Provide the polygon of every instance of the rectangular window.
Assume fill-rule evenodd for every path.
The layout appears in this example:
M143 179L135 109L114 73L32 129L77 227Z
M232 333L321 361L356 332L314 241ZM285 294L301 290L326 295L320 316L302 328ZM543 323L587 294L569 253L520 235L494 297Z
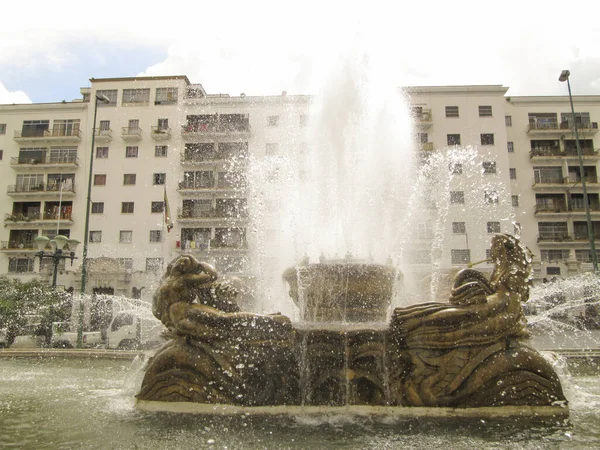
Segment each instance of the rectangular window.
M34 264L34 258L9 258L9 262L8 273L22 273L33 272Z
M482 165L484 174L495 174L496 172L496 162L483 162Z
M146 258L146 271L149 272L158 272L162 271L164 263L162 258Z
M450 172L453 174L462 174L463 172L463 164L461 163L451 163L449 167Z
M447 145L451 146L452 145L461 145L461 139L460 134L448 134L447 137Z
M96 150L96 158L99 159L107 159L108 157L109 151L109 147L97 147Z
M91 211L92 214L100 214L104 213L104 202L92 202Z
M144 89L123 89L123 93L122 104L143 103L149 103L150 88L146 88Z
M429 142L428 137L428 133L419 133L419 143L424 144Z
M125 185L135 185L136 183L136 174L124 174L124 178L123 183Z
M485 191L484 194L484 203L489 204L497 204L499 200L498 192L494 191Z
M268 126L278 126L279 124L279 116L275 115L271 116L268 116Z
M514 142L510 141L508 142L507 143L507 149L509 153L513 153L514 151Z
M481 145L494 145L494 134L492 133L484 133L480 135L481 141Z
M540 259L543 261L566 261L570 256L570 250L566 249L553 249L549 250L540 250Z
M3 160L3 150L0 150L0 161Z
M158 119L157 124L157 129L161 131L165 131L169 129L169 127L168 118L161 118L163 119Z
M445 110L446 117L459 117L459 107L457 106L447 106L446 105Z
M121 230L119 233L119 242L122 243L131 243L132 241L132 231L130 230Z
M125 157L128 158L137 158L138 156L138 146L127 146L126 149L126 153Z
M556 275L560 276L561 272L561 271L560 267L547 267L546 271L547 275Z
M514 207L518 207L519 205L519 196L517 195L512 195L511 198L512 202L512 206Z
M155 157L167 157L167 146L165 145L158 145L160 146L155 146Z
M105 132L110 130L110 120L101 120L99 123L99 130L101 133L99 134L102 134L102 132Z
M164 201L152 201L151 204L151 213L163 213L164 211Z
M517 179L516 168L509 168L510 179Z
M500 222L493 221L491 222L487 222L487 233L500 233Z
M105 186L106 184L106 174L97 174L95 175L94 176L94 185L97 186Z
M506 115L505 118L505 124L507 127L511 127L512 125L512 117L510 115Z
M165 88L156 88L156 92L155 103L156 105L165 104L176 104L178 99L178 87L167 87Z
M453 234L466 234L466 223L464 222L452 222L452 230Z
M166 182L166 173L154 173L153 176L153 185L164 185Z
M154 243L158 242L162 242L162 231L160 230L150 230L149 239L150 242L154 242Z
M464 195L464 191L451 191L450 194L450 199L451 203L458 204L464 204L465 202Z
M453 265L464 264L468 264L470 261L470 250L468 249L452 249L451 252L451 262Z
M92 243L101 243L102 239L102 231L90 231L89 234L89 242Z
M265 154L268 156L275 155L278 153L279 148L279 144L277 143L267 143L266 146Z
M480 105L479 108L479 116L482 117L491 117L492 115L492 106L490 105Z
M117 90L100 90L96 91L96 96L100 97L104 96L108 98L109 99L109 103L104 103L100 101L98 101L98 106L105 106L116 105L118 92Z
M134 202L122 202L121 214L122 213L126 214L130 214L134 213Z
M6 134L6 124L0 124L0 135L2 135Z

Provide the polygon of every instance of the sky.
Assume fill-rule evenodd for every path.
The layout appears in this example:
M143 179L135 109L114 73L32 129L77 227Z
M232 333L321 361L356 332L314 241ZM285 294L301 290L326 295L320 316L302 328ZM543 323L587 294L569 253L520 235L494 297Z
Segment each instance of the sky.
M344 59L368 55L364 60L371 70L398 86L498 84L511 88L507 95L566 95L566 85L557 81L562 68L571 70L571 84L574 95L600 94L600 1L583 0L573 3L550 0L460 1L414 1L406 5L400 1L307 0L299 1L181 1L170 3L143 3L108 0L86 6L81 1L59 0L50 6L37 0L3 3L3 23L0 29L0 104L59 101L80 98L79 88L89 86L89 78L148 76L153 75L187 75L192 83L201 83L208 93L275 95L285 90L290 94L314 94L323 87L333 66Z

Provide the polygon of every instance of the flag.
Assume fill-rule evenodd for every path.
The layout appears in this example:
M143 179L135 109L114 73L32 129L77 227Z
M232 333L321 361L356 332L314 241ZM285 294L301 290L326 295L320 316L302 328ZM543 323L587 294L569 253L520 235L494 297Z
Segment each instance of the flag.
M174 227L173 222L171 218L170 209L167 196L166 185L164 187L164 205L165 223L168 233Z

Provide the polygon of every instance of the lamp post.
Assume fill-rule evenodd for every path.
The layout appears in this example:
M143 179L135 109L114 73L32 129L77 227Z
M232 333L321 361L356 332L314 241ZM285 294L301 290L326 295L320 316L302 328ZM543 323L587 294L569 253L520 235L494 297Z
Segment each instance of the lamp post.
M572 115L573 126L575 137L577 154L578 158L583 195L583 199L586 216L588 235L590 250L594 273L598 276L598 261L595 244L595 238L588 198L586 180L584 169L582 152L580 145L574 108L569 78L570 74L570 70L563 70L559 77L559 82L567 82L570 103Z
M91 204L91 193L93 170L94 151L96 128L96 121L98 105L99 101L106 104L111 102L105 95L100 95L96 93L95 98L94 116L93 121L92 136L90 157L88 182L87 197L86 211L84 231L83 251L82 258L82 272L80 293L85 293L87 277L87 256L89 236L89 223Z
M34 239L39 251L36 255L40 260L40 266L44 258L53 259L53 272L52 287L56 287L58 266L61 260L71 259L71 265L73 265L73 259L77 259L75 256L75 251L80 241L74 239L70 239L61 235L57 235L51 240L45 236L39 236ZM46 252L45 249L48 243L52 246L52 252Z

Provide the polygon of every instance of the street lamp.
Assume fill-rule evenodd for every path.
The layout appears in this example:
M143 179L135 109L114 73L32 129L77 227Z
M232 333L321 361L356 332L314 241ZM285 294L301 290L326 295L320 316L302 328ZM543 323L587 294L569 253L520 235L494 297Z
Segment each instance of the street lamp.
M106 104L110 103L110 99L104 95L96 93L95 98L94 116L93 120L92 137L88 181L87 198L85 222L82 261L82 271L80 292L85 293L87 277L87 256L89 235L89 223L91 204L91 193L93 170L94 151L96 128L96 121L98 105L99 101Z
M583 195L583 199L586 215L589 244L594 273L598 276L598 260L595 245L595 238L588 198L586 180L584 169L582 152L580 145L574 108L569 78L570 74L570 70L563 70L559 77L559 82L567 82L570 104L571 108L573 125L575 137L577 154L578 158Z
M75 256L75 251L80 241L74 239L70 239L62 235L57 235L51 240L45 236L39 236L34 239L39 251L36 255L40 260L40 266L44 258L53 259L53 272L52 287L56 287L58 266L61 260L71 259L71 265L73 265L73 259L77 259ZM46 252L45 249L49 243L52 248L52 252Z

